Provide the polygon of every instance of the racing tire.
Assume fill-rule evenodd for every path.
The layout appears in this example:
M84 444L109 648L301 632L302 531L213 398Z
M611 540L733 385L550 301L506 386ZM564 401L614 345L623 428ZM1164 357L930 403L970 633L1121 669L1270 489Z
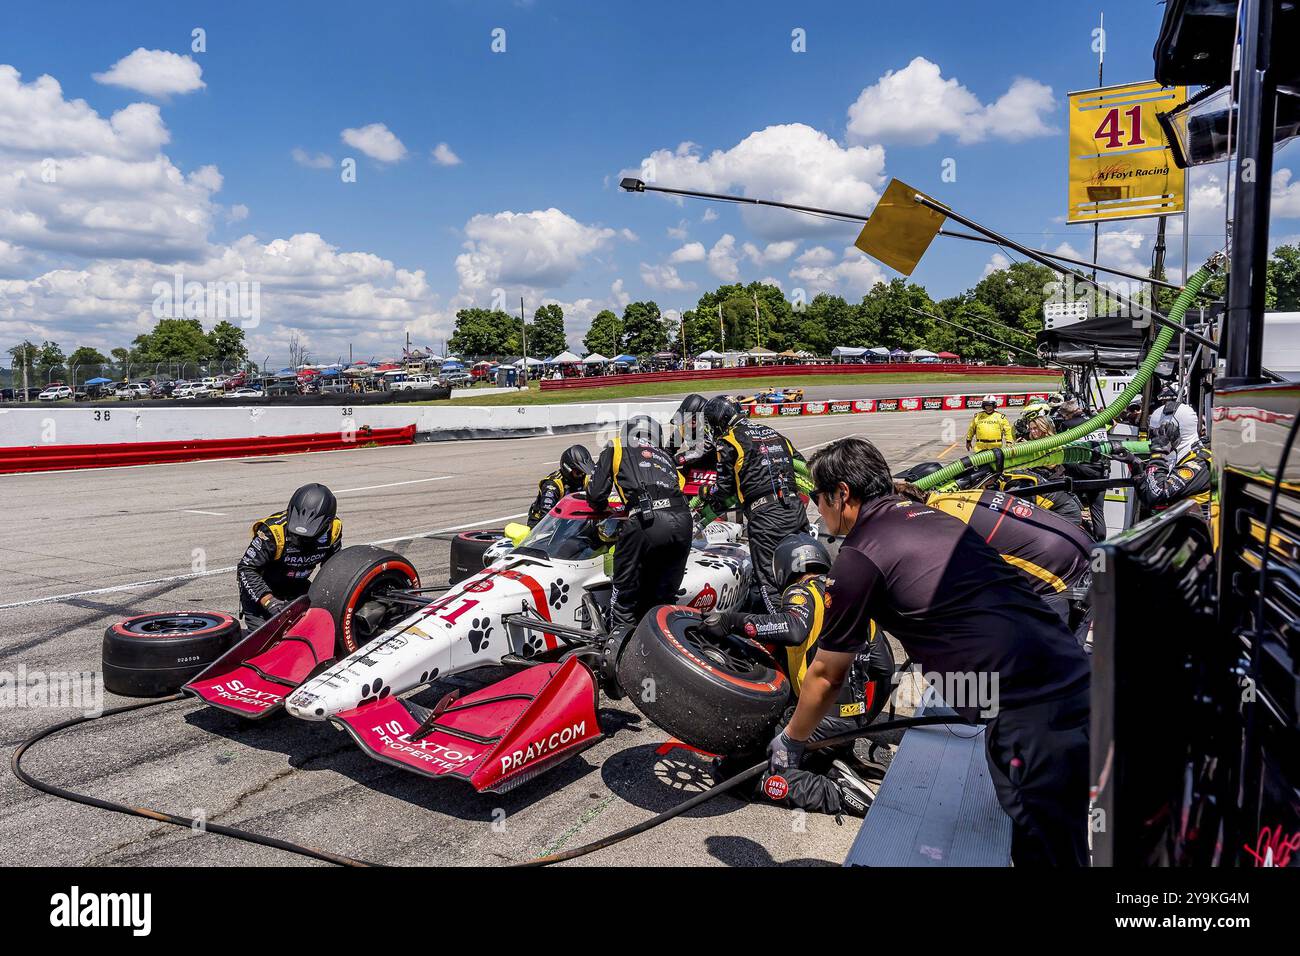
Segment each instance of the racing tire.
M700 612L683 606L659 606L646 614L633 632L617 661L619 681L631 701L648 719L686 744L716 755L760 753L769 742L793 693L789 682L770 655L757 644L742 637L708 638L699 632Z
M499 541L505 534L504 530L477 530L460 533L452 539L450 553L449 583L454 585L476 574L484 569L484 555L488 548Z
M215 611L156 613L136 616L109 626L105 631L102 646L102 670L105 689L117 695L129 697L159 697L174 693L229 649L241 634L239 623L230 615Z
M358 616L378 590L390 588L420 588L419 575L413 565L403 556L374 546L353 546L343 549L324 562L311 582L308 594L312 607L327 610L333 619L335 628L335 653L340 657L349 655L378 635L393 622L396 615L407 616L412 608L399 609L373 620L368 612Z

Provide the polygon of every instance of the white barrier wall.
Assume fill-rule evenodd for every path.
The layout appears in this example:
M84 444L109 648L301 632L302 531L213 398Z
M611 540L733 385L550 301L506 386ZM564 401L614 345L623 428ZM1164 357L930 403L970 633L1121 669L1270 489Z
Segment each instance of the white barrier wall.
M555 433L582 427L607 428L631 414L651 414L663 422L676 410L675 402L516 406L407 406L401 405L216 407L186 406L158 408L103 407L97 408L71 406L0 409L0 447L21 447L48 444L109 444L327 433L347 429L403 427L415 423L418 434L435 440L472 437L514 437Z

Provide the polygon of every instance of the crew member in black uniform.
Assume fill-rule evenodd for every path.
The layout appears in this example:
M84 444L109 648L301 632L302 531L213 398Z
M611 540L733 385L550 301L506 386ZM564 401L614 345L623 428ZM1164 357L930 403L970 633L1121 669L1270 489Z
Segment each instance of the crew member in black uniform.
M286 509L253 523L251 543L237 564L236 573L240 594L241 612L246 630L251 630L259 626L293 600L307 593L313 570L342 548L342 521L337 516L337 498L322 484L307 484L294 491Z
M539 492L528 513L527 522L529 527L533 527L555 507L566 495L582 490L594 467L594 461L584 445L573 445L562 453L558 469L544 477L539 483Z
M685 397L674 414L667 449L675 459L678 469L684 473L690 469L715 470L717 461L715 444L707 426L703 413L708 400L698 394L693 393Z
M753 567L766 611L773 614L779 610L781 587L773 578L773 556L779 543L790 535L807 531L809 527L806 510L799 496L794 461L804 459L790 441L766 424L746 418L734 403L720 397L708 401L704 414L715 440L718 455L717 484L706 505L716 513L725 512L733 498L738 501L745 515Z
M693 535L693 523L686 498L680 491L680 478L672 458L662 449L660 425L644 414L627 420L618 436L602 452L587 487L588 501L597 509L615 497L626 509L614 550L610 612L610 631L634 624L653 606L673 603L685 572Z
M736 633L781 648L777 655L796 695L816 654L826 612L826 586L832 560L825 546L810 534L794 534L781 541L774 555L773 577L784 588L780 612L765 615L718 611L706 615L700 630L716 638ZM765 787L766 775L757 789L786 806L824 813L865 816L874 794L848 762L853 750L851 743L841 750L818 750L803 767L786 772L784 794L771 795ZM858 730L872 720L890 693L895 665L888 641L873 625L869 643L855 657L833 709L817 726L811 739L819 740ZM718 772L723 779L732 775L728 768L741 771L759 760L759 754L727 755Z
M799 767L805 747L825 714L833 707L855 658L870 641L872 621L899 640L911 658L938 681L947 703L966 719L985 721L987 762L999 801L1013 821L1012 858L1017 865L1086 866L1089 787L1089 670L1087 657L1058 616L1033 591L1024 576L1008 564L966 524L932 507L897 495L886 460L870 442L849 437L831 444L812 457L811 476L827 534L845 535L829 578L827 615L818 653L805 676L795 715L769 746L769 769L777 775ZM962 696L975 684L975 701Z
M1104 508L1105 490L1080 491L1077 496L1084 510L1084 528L1096 542L1104 540L1107 536ZM1108 464L1104 459L1094 462L1067 463L1062 466L1065 475L1077 481L1099 480L1108 477ZM1064 432L1083 424L1090 418L1078 398L1070 397L1062 403L1056 431ZM1099 429L1084 440L1107 441L1105 429Z
M1134 485L1139 502L1150 512L1160 511L1184 498L1194 498L1201 506L1203 516L1210 520L1213 516L1214 471L1211 451L1198 438L1180 458L1178 450L1182 432L1178 421L1169 415L1157 425L1150 436L1151 456L1145 463L1130 451L1122 451L1114 456L1125 462L1134 478Z

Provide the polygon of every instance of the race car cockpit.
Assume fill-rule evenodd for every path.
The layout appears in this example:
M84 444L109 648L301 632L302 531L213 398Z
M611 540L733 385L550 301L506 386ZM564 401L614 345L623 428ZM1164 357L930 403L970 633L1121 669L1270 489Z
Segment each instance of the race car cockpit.
M622 515L595 511L582 493L574 493L565 497L531 530L518 525L528 534L519 538L514 549L516 553L531 553L563 561L584 561L606 554L616 539ZM511 533L517 526L507 526L507 535L514 537Z

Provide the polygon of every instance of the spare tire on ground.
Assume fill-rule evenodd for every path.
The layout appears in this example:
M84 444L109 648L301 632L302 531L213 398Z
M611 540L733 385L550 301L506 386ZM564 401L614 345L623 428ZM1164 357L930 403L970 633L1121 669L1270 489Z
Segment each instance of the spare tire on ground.
M702 617L694 608L662 605L646 613L621 653L617 666L619 681L631 701L650 720L686 744L714 754L745 754L763 751L792 696L790 682L763 648L743 637L709 638L697 630Z
M133 697L158 697L174 693L232 646L241 633L239 624L231 615L217 612L197 611L146 614L130 618L106 628L102 646L102 668L105 688L115 694Z
M451 541L449 583L455 584L484 570L484 555L488 548L499 541L505 534L504 530L477 530L460 533Z
M311 581L308 594L312 607L326 609L334 619L337 656L348 656L414 610L410 605L390 604L383 601L381 595L384 590L420 588L418 572L404 556L373 546L351 546L343 549L325 561Z

